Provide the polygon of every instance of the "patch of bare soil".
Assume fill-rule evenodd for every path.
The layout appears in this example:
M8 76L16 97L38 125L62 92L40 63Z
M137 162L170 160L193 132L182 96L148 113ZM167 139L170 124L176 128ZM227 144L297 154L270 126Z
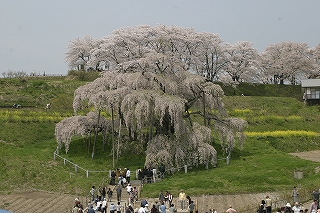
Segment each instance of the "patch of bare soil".
M312 151L305 152L293 153L289 153L300 158L312 161L319 162L320 162L320 150L316 150Z

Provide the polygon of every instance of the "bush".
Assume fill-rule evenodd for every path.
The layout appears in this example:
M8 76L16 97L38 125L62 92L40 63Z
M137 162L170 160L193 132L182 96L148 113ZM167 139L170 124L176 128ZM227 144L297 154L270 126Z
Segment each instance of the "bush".
M80 81L92 81L99 77L101 73L102 72L94 71L88 71L78 70L80 71L75 70L71 70L68 72L68 76L71 77L73 77Z

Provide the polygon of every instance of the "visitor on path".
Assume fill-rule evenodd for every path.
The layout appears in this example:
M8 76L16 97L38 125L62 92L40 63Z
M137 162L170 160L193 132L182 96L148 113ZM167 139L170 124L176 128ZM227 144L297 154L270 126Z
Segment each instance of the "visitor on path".
M112 203L111 202L109 209L110 209L110 213L114 213L115 211L115 205Z
M106 187L105 185L102 189L102 194L101 192L102 196L101 195L102 199L103 201L106 197Z
M310 207L310 213L314 213L317 212L318 206L318 201L319 200L315 199L314 200Z
M129 183L126 187L126 190L129 195L132 189L131 183L130 185Z
M188 202L188 206L191 202L192 201L190 196L188 195L186 197Z
M95 212L92 205L90 205L89 208L88 213L95 213Z
M293 207L292 206L293 213L300 213L301 208L299 203L297 201Z
M116 189L117 195L117 201L120 202L121 202L121 196L122 190L119 184Z
M209 209L209 213L216 213L218 212L214 209Z
M128 205L125 209L124 213L132 213L130 209L129 210L129 206Z
M91 198L92 196L92 201L96 200L95 199L95 186L92 186L91 191L90 189Z
M287 203L284 209L284 213L292 213L291 210L292 212L291 205L290 203L289 203Z
M146 207L144 206L148 204L148 201L145 199L143 199L140 204L142 205L140 206Z
M149 208L148 202L146 205L145 203L144 209L145 213L149 213L149 211L148 206Z
M237 211L233 208L232 208L231 204L228 209L227 208L226 213L236 213Z
M265 200L262 200L260 205L259 206L258 211L256 212L261 213L266 213L266 204Z
M134 210L131 204L129 204L128 207L131 212L132 213L134 213Z
M173 196L169 191L168 194L168 198L169 206L171 206L173 200Z
M315 189L312 193L311 195L312 195L315 201L315 199L318 200L318 210L320 208L319 205L319 200L320 190Z
M155 204L154 204L151 209L151 213L159 213L159 208L158 210Z
M116 206L116 211L117 213L121 213L121 211L122 207L120 202L118 202Z
M160 191L158 198L160 203L164 202L165 198L164 199L164 195L162 191Z
M116 186L115 182L116 178L116 174L114 170L112 170L111 173L110 177L111 175L110 185L114 186L115 184Z
M111 200L113 192L111 189L112 188L108 188L107 194L108 198L108 200L106 201L111 202Z
M97 196L100 201L102 201L102 188L100 184L97 191Z
M102 213L107 213L107 202L106 198L104 198L102 203L101 210Z
M138 208L138 213L146 213L144 208L145 207L141 205L139 209Z
M169 209L169 213L174 213L178 211L175 209L174 204L171 204L170 208Z
M161 204L156 200L154 205L157 210L157 213L159 213Z
M195 205L192 200L191 203L189 205L189 212L192 213L193 213L195 208Z
M180 209L182 210L186 209L186 195L184 191L182 189L179 194Z
M163 201L160 207L160 212L162 213L166 213L166 206L164 202Z
M272 200L271 199L267 194L266 198L265 202L266 200L266 213L272 213Z
M128 185L130 182L131 170L130 172L129 168L127 168L126 174L126 178Z
M294 202L299 202L299 196L298 198L299 194L299 193L296 187L294 186L293 190L292 191L291 195L293 198L293 202L296 203Z

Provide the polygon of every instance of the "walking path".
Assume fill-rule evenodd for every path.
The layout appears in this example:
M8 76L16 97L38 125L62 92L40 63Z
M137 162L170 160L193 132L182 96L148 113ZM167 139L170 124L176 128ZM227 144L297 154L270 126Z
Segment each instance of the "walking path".
M42 191L35 191L33 192L28 192L17 194L0 195L0 209L4 209L16 213L61 213L70 212L74 203L75 195L53 193ZM258 193L256 194L248 194L226 195L216 195L196 197L192 197L192 200L196 200L199 206L198 211L200 213L205 213L211 208L215 208L218 213L223 213L231 204L239 213L252 212L256 212L256 208L266 195L265 193ZM127 193L123 189L122 202L122 206L127 205ZM81 204L82 202L85 207L87 203L86 197L79 197ZM149 209L157 198L149 198L148 201L151 204ZM311 201L304 204L305 208L310 209ZM268 194L271 198L275 198L278 194L274 193L270 193ZM116 195L114 193L112 201L116 204ZM178 209L178 212L184 213L188 211L182 211ZM138 207L140 203L139 201L135 206ZM173 203L177 204L175 198ZM109 201L108 206L111 204Z

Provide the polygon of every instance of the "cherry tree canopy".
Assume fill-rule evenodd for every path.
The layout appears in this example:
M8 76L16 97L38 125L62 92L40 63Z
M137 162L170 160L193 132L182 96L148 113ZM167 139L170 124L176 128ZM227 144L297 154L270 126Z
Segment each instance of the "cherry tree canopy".
M312 51L315 63L315 70L313 74L309 76L311 77L309 78L319 77L320 75L320 42Z
M274 83L279 83L279 81L282 85L284 80L288 80L292 84L296 84L296 79L303 79L307 78L315 73L315 64L310 49L306 43L286 42L282 42L277 44L272 44L267 47L264 53L262 53L261 60L261 65L264 69L266 73L274 78Z
M200 47L204 49L203 35L191 29L159 25L154 28L147 26L119 29L99 42L98 47L91 50L88 65L93 66L103 66L107 70L96 80L78 88L75 92L73 106L76 113L84 104L93 105L96 110L105 110L111 112L115 111L121 124L126 127L132 140L148 132L149 136L144 138L146 145L146 165L155 167L162 163L169 167L188 165L196 165L207 162L216 165L216 151L212 145L212 128L220 137L223 150L230 154L238 139L240 148L244 140L243 129L246 125L246 121L236 118L229 118L223 106L221 99L224 94L220 86L213 83L205 77L193 73L201 72L211 76L219 69L211 69L214 64L210 61L210 68L205 64L199 62L204 55L200 52ZM195 122L194 114L200 115L204 118L202 126L199 121ZM220 43L219 37L211 35L218 40L215 45ZM208 54L215 54L213 50L207 50Z
M58 144L58 148L62 149L61 148L64 143L65 147L66 154L69 150L69 145L73 136L77 135L83 137L83 138L87 138L95 131L101 131L103 136L103 143L107 142L106 141L106 131L111 131L111 126L110 121L103 118L103 117L99 119L99 124L97 123L98 119L98 114L97 114L93 112L89 112L86 116L74 116L67 118L63 119L62 121L56 124L55 131L55 136Z

